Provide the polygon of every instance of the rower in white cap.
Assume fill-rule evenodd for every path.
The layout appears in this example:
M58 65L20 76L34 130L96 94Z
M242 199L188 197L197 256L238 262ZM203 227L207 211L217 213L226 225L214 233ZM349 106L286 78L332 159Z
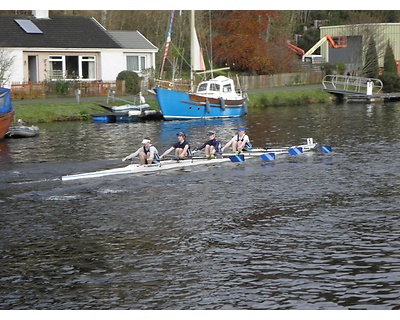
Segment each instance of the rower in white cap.
M160 158L158 152L158 150L151 144L151 140L149 138L145 138L141 142L143 146L141 147L133 153L129 155L122 159L122 161L131 160L135 157L139 155L140 163L141 165L150 164L156 164L160 162Z

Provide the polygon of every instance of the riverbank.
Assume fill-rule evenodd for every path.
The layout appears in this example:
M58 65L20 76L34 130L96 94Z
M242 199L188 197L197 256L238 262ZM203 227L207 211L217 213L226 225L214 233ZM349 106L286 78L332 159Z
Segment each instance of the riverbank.
M332 100L332 96L328 93L319 89L307 89L305 90L298 90L276 91L267 91L263 92L249 93L249 101L248 105L250 109L253 108L261 108L271 106L285 106L289 105L296 106L312 104L329 104Z
M66 98L42 100L26 100L12 101L15 108L15 120L22 119L27 123L39 123L59 121L90 121L92 114L105 114L110 113L98 104L106 104L106 97L94 97L92 98L81 98L79 103L73 98ZM249 94L248 108L250 113L252 108L261 108L271 106L300 105L315 104L327 104L331 102L331 95L318 88L309 86L305 87L298 87L272 88L260 90L252 90ZM151 109L160 110L154 96L148 96L145 101L150 105ZM133 101L134 97L125 97L125 100ZM123 104L127 102L116 102L115 105Z
M62 121L87 121L91 120L91 115L96 114L109 114L110 112L106 109L98 105L101 104L106 104L106 100L91 101L91 100L76 102L72 102L68 100L60 99L60 101L54 100L47 102L42 101L38 103L33 100L29 103L19 104L13 102L15 110L15 123L18 119L22 119L26 124ZM159 109L155 100L146 101L151 107L153 109ZM121 103L115 103L115 105L121 105Z

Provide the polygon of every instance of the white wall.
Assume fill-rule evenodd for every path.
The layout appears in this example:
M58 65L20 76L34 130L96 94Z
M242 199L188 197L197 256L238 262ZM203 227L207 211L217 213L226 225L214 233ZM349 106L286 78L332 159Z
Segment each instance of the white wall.
M117 76L120 71L126 70L126 64L125 57L122 50L114 50L116 49L111 50L103 49L100 56L99 66L100 70L98 70L98 77L105 81L115 81Z
M8 82L4 84L5 87L10 88L11 88L11 83L14 82L23 82L23 54L22 50L12 50L4 49L4 53L9 56L13 58L13 64L9 71L7 72L11 74L11 76Z
M134 55L141 55L146 56L146 60L147 68L155 68L155 53L142 52L138 51L134 51L130 52L125 49L117 50L115 49L111 50L103 49L101 53L99 67L100 68L98 76L104 81L115 81L117 76L119 72L126 70L127 66L126 58L127 54Z

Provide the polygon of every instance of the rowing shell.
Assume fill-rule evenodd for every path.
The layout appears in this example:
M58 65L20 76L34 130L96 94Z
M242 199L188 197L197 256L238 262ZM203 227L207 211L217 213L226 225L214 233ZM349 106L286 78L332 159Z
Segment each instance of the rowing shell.
M254 148L250 151L245 151L238 155L234 154L222 154L222 158L208 159L195 157L190 160L183 160L179 161L173 160L167 160L163 161L159 164L152 164L144 165L132 164L124 167L93 172L62 176L62 180L64 181L88 178L93 178L107 176L111 175L145 173L171 169L175 169L205 164L213 164L230 161L233 162L243 162L247 158L258 156L265 161L275 160L275 155L282 154L289 154L293 156L309 151L316 150L318 145L311 140L306 144L291 147L277 148L270 148L266 149L262 148ZM320 152L330 152L331 150L330 146L322 146L323 150Z
M77 179L94 178L122 174L132 174L145 173L159 171L164 170L181 168L188 167L205 164L213 164L230 161L232 160L229 158L219 158L210 160L206 159L186 160L179 161L173 160L169 160L163 161L159 164L152 164L144 165L132 164L124 167L118 168L78 174L62 176L62 181L76 180Z

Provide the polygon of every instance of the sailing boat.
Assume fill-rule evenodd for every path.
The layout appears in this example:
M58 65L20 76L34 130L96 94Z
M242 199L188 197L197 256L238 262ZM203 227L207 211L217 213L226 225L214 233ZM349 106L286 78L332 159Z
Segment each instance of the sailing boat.
M212 79L200 82L195 91L194 88L194 71L205 71L205 66L198 41L194 23L194 11L191 11L191 90L187 92L178 91L170 88L163 88L161 87L153 88L164 119L167 120L193 119L221 118L240 117L247 114L246 95L240 89L237 93L233 80L224 76L218 76ZM170 39L173 15L171 15L170 29L168 33L167 44Z

